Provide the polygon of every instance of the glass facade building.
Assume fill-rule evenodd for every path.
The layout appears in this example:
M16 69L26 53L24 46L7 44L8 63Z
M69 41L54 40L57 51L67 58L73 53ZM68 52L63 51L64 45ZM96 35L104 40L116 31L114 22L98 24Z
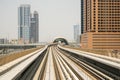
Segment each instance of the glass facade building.
M31 15L31 24L30 31L31 29L30 38L30 42L33 43L38 43L39 41L39 16L36 10L35 12L34 10L33 17Z
M84 22L83 17L83 13L84 15L83 10L83 0L81 0L81 33L82 35L83 31L84 28L83 23L84 25L83 20Z
M26 5L21 5L18 9L18 26L19 24L18 29L18 39L21 43L25 43L25 44L30 42L30 5L24 4Z
M31 14L30 5L26 4L22 4L18 9L18 26L19 24L18 31L18 39L19 43L23 43L21 44L25 43L23 44L32 43L38 43L39 41L39 16L37 12L38 11L34 11L34 14L33 15Z
M80 26L79 25L75 25L73 26L74 28L74 41L77 43L81 42L80 41L80 28L79 30Z

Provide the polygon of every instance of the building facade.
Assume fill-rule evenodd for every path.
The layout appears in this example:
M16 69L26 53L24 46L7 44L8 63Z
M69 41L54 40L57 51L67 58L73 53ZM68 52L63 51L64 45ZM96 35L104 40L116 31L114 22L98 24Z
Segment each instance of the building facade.
M30 38L31 43L38 43L39 41L39 16L37 12L38 11L34 11L33 18L31 15L31 24L30 31L31 29Z
M80 26L79 25L75 25L73 26L74 30L74 40L76 43L80 43Z
M18 31L18 39L20 42L21 43L25 43L25 44L30 42L30 5L25 4L24 6L24 4L22 5L18 8L18 26L19 24Z
M83 34L81 36L81 44L82 46L80 47L84 48L99 49L120 49L120 0L82 0L84 1L80 4L83 6L83 12L82 10L83 16Z

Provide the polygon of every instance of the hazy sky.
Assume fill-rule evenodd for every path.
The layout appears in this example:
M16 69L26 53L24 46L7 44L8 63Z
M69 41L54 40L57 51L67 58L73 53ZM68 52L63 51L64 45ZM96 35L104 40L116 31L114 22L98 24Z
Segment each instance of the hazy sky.
M1 38L18 39L18 8L20 5L21 4L30 4L31 6L31 12L32 14L34 10L38 11L39 15L39 40L40 42L47 41L52 41L54 38L59 37L63 37L67 39L68 40L72 41L73 39L73 25L81 23L80 22L80 0L0 0L0 38Z

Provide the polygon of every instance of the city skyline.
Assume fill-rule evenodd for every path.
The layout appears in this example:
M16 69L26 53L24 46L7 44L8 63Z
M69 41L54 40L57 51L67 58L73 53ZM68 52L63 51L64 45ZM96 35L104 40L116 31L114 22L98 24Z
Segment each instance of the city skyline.
M0 38L17 39L18 36L17 35L18 29L17 31L18 25L18 21L17 23L18 18L17 13L18 12L17 8L18 8L20 4L30 4L32 8L31 7L31 11L36 10L40 14L39 19L40 19L39 24L40 22L39 29L39 40L40 42L47 41L51 42L52 41L57 37L63 37L67 39L68 40L73 41L73 25L78 23L79 25L80 21L80 4L79 0L73 1L75 0L62 0L58 1L54 0L49 1L47 0L43 0L39 1L39 0L34 1L26 0L14 0L10 1L4 0L5 1L0 1L0 5L1 13L0 18L1 16L0 23L1 21L0 26Z

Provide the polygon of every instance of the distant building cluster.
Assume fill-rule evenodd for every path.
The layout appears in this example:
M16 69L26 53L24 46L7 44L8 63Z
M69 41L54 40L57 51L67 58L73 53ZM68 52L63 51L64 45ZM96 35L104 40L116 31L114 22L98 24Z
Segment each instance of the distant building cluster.
M0 38L0 44L8 44L9 42L9 40L4 38Z
M30 5L26 4L22 4L18 9L18 43L22 44L35 43L39 42L39 16L37 12L38 11L34 11L34 12L32 15L31 12Z
M18 39L13 39L8 43L13 44L18 44Z
M120 49L120 0L81 0L81 30L82 35L81 36L81 46L82 48L97 49Z
M0 38L0 44L18 44L18 39L15 39L9 40L6 38Z

